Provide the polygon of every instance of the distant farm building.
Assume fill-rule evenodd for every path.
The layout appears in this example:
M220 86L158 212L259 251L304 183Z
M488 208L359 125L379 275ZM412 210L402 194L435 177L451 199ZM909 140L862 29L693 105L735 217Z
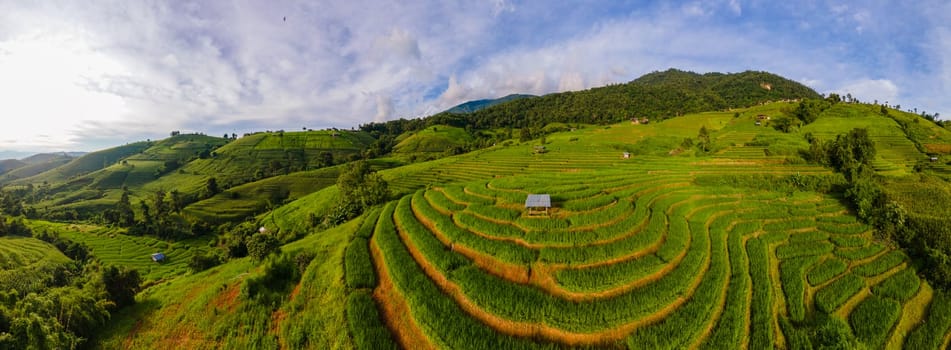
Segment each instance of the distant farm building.
M545 215L549 214L551 206L551 200L550 195L546 194L529 194L526 199L525 206L527 210L528 215L544 214Z
M756 121L755 124L756 126L760 126L763 124L759 121Z
M534 151L532 151L536 154L546 153L547 151L546 147L544 146L534 146Z
M931 162L936 162L938 161L938 157L936 156L931 156L930 159Z
M624 159L630 159L631 155L631 153L629 152L623 152L622 157Z
M153 262L163 262L166 260L166 256L162 253L160 252L155 253L151 254L151 258Z
M770 120L770 117L766 115L760 114L761 115L757 115L756 119L761 121L764 120Z

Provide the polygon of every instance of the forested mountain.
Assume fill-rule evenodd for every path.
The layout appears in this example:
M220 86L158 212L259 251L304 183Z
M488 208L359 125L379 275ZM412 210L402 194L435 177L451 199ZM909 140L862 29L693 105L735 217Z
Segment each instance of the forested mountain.
M364 130L396 134L429 126L443 124L473 129L516 128L540 128L549 123L574 123L607 124L634 118L646 117L657 121L689 113L746 107L769 101L788 100L821 97L817 92L797 82L766 72L750 71L732 74L714 73L700 74L673 69L651 73L628 83L605 86L586 90L548 94L537 98L517 99L485 108L466 114L443 112L424 119L408 120L403 119L361 126Z

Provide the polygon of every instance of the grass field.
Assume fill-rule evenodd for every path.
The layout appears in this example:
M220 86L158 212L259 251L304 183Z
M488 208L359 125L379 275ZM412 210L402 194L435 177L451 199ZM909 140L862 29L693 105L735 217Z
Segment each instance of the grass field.
M32 238L13 236L2 236L0 240L0 290L5 291L15 290L20 293L25 294L46 286L48 281L52 278L51 273L58 266L72 261L49 243Z
M207 249L207 239L175 242L167 242L148 237L129 236L121 233L114 229L89 225L82 225L66 224L38 221L34 221L29 223L33 230L55 232L60 236L69 240L86 244L95 258L105 264L130 267L138 270L144 281L148 283L179 276L188 272L187 264L192 255L199 254ZM166 262L159 263L151 261L151 254L160 252L167 256Z
M163 343L196 348L240 347L245 348L429 348L508 349L577 347L650 349L720 349L815 348L816 321L831 316L858 342L870 348L942 348L951 333L951 295L931 288L904 253L873 238L872 228L858 221L838 195L828 193L845 179L826 168L804 163L798 152L809 147L803 136L808 131L827 141L858 126L871 127L873 140L882 145L874 167L882 176L910 175L923 153L903 122L862 105L839 105L828 110L815 122L791 134L755 124L757 115L780 116L793 103L776 103L739 110L694 114L649 124L585 125L546 137L546 153L533 152L542 141L508 142L467 154L380 170L393 192L392 202L338 228L310 233L309 216L327 212L337 204L338 190L316 172L290 174L231 188L238 198L222 194L188 208L196 215L246 215L255 211L274 190L291 190L294 200L259 217L264 226L288 236L305 237L283 248L317 253L300 283L267 306L252 305L240 291L245 281L260 274L262 268L243 258L195 275L173 269L153 271L154 276L176 276L139 294L140 305L120 316L100 342L104 348L156 347ZM195 252L200 242L185 250L96 228L63 225L57 229L114 260L133 259L157 244L181 255ZM214 162L189 164L185 173L164 178L165 183L200 184ZM550 193L554 207L548 215L527 215L523 207L527 194ZM695 139L702 125L711 132L709 154L684 145L684 138ZM221 147L221 154L254 155L251 139ZM113 248L115 241L137 247L127 256ZM271 135L256 142L274 150L280 139ZM945 141L938 131L928 129L937 144ZM439 126L431 133L456 132Z

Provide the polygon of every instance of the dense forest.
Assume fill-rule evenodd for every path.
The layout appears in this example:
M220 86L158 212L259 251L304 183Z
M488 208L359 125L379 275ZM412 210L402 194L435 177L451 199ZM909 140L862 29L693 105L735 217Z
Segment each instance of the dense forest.
M652 120L662 120L688 113L746 107L769 101L820 98L819 94L806 86L771 73L751 71L733 74L713 73L700 74L672 69L662 72L650 73L628 83L604 86L581 91L555 93L533 98L521 98L483 108L467 114L444 112L422 119L404 119L361 125L362 130L384 134L397 135L407 131L417 130L434 125L448 125L477 130L505 128L528 128L539 129L550 123L569 123L608 124L635 118L648 118Z

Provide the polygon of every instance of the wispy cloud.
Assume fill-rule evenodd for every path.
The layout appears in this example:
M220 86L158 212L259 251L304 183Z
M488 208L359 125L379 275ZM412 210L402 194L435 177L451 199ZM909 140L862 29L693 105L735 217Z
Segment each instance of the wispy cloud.
M496 97L512 93L546 93L628 81L644 73L674 67L698 71L768 70L802 81L823 92L850 91L864 100L885 99L951 115L951 56L951 5L931 0L903 7L889 2L853 4L749 2L736 0L628 5L622 2L596 6L532 1L406 2L347 1L343 2L129 2L104 0L89 2L0 3L0 112L5 118L0 140L0 149L89 149L141 139L160 137L175 129L206 131L214 134L262 129L348 127L362 123L430 114L467 100Z

